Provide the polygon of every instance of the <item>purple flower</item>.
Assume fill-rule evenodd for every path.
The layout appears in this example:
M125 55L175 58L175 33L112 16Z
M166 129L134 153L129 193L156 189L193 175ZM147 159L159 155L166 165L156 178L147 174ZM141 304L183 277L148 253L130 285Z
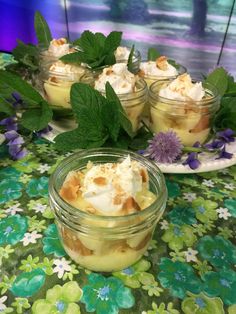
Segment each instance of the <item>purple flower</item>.
M36 132L35 133L38 137L42 137L42 136L47 134L48 133L52 130L52 127L49 125L43 129Z
M13 103L12 104L15 109L19 109L21 108L23 104L23 100L22 100L20 95L16 92L13 92L12 95L13 99Z
M18 134L15 130L10 130L12 131L6 131L4 135L6 139L8 142L7 144L9 148L9 153L13 158L14 159L20 159L24 157L28 152L27 151L22 145L23 143L24 145L24 141L23 137Z
M224 146L219 153L219 157L215 159L222 159L220 158L231 159L233 155L233 154L226 151L225 148L225 144Z
M198 168L200 165L200 161L198 159L198 153L194 152L190 152L192 153L189 153L187 158L183 163L183 165L189 165L190 168L194 170Z
M229 129L227 129L223 131L219 132L216 134L218 138L222 139L223 141L227 143L234 142L235 140L234 135L235 137L235 132L231 129L227 128Z
M18 128L18 126L16 122L16 117L12 116L14 117L9 117L4 119L0 121L0 125L5 126L6 131L15 130L19 129Z
M148 141L149 145L146 151L146 152L149 157L157 162L166 163L172 163L178 158L182 151L182 146L181 142L176 133L171 130L165 133L161 132L157 133L153 138L152 140Z
M25 148L20 145L13 145L9 146L9 153L13 158L13 159L17 160L22 158L26 156L28 153L29 152Z
M218 149L224 146L224 141L220 140L213 140L212 142L204 145L204 147L210 150Z

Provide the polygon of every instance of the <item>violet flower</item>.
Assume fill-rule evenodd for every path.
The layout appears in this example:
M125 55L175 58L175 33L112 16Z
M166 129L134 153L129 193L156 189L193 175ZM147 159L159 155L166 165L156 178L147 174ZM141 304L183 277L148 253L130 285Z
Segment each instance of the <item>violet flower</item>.
M183 147L180 140L177 135L174 131L170 130L165 133L161 132L157 133L153 138L153 139L148 141L149 145L147 149L146 148L146 153L149 157L157 162L166 163L172 163L179 157L182 152L182 147Z
M200 165L200 161L198 159L198 153L196 152L191 152L187 154L189 155L188 156L187 158L183 163L183 165L187 165L193 170L197 169Z
M231 159L233 155L233 154L226 151L225 148L225 144L219 153L219 157L215 159L220 159L224 158L227 159Z
M13 92L12 95L13 99L13 103L12 104L15 109L21 109L21 108L23 104L23 100L22 100L20 95L16 92Z
M213 150L221 148L224 146L224 141L220 140L216 140L218 139L214 140L210 143L204 145L204 147L210 150Z
M0 121L0 125L4 126L6 130L7 131L16 130L14 131L18 130L18 126L16 122L16 118L17 117L13 116L11 117L10 117L3 119Z
M6 131L4 135L7 141L8 141L7 145L9 148L8 150L10 155L14 158L12 159L20 159L24 157L28 152L23 146L24 142L25 144L23 137L18 134L15 130L10 130L12 131Z
M36 132L34 133L40 138L44 135L45 135L51 131L52 129L53 128L49 125L43 129Z
M9 147L9 153L13 158L15 160L21 159L27 155L28 153L29 152L25 148L20 145L12 145L10 146Z
M229 128L225 130L217 133L216 136L221 139L226 143L234 142L235 140L235 133L231 128L230 130Z

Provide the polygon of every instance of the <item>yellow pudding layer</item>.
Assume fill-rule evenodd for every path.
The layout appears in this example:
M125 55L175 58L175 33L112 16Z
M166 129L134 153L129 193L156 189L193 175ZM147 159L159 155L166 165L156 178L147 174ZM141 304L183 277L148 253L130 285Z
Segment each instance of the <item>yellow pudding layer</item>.
M71 108L70 101L70 91L71 87L74 82L66 82L61 81L60 83L52 83L54 82L47 80L44 84L44 88L47 100L51 105L66 108Z

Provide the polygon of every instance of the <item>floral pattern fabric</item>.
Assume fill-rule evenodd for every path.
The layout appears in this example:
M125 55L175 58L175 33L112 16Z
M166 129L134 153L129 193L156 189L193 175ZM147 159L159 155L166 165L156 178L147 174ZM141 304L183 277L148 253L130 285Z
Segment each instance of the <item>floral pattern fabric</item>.
M118 313L163 314L195 313L204 314L236 313L236 256L235 229L236 207L235 179L236 167L208 173L183 175L166 175L169 196L165 212L157 226L150 246L141 260L127 268L110 274L101 274L92 272L81 267L71 260L64 250L60 242L53 214L48 203L48 179L56 164L64 157L54 149L53 145L43 140L37 140L28 145L29 155L19 161L12 161L6 156L0 159L0 174L1 178L0 189L0 265L1 269L0 288L0 313L34 314L45 313L64 313L71 314L84 313L113 314Z

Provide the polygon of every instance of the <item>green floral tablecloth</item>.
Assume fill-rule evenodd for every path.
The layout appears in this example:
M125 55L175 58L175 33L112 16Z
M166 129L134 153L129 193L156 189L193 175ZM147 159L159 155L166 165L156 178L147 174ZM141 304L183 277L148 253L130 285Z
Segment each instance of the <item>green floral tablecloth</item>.
M108 274L93 273L75 264L65 253L60 243L53 216L48 204L48 178L60 160L65 157L54 150L52 144L42 140L37 140L28 146L30 154L20 161L11 161L1 150L0 169L0 261L1 265L0 298L0 313L26 313L43 314L64 313L71 314L93 312L101 314L127 313L170 314L185 313L190 314L197 313L201 314L236 313L236 273L234 268L236 263L235 230L236 204L236 191L235 186L236 166L215 172L192 175L167 175L166 179L169 195L167 208L156 229L151 245L143 258L134 265L119 272Z

